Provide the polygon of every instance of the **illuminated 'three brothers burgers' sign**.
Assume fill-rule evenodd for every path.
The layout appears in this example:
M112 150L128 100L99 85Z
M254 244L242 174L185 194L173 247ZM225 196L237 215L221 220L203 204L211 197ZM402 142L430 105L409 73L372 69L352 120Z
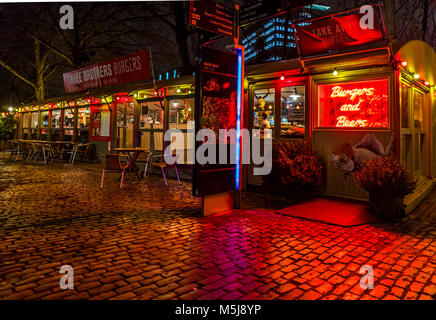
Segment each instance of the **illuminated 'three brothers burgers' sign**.
M331 84L318 86L318 119L317 123L318 127L331 128L389 128L388 79L379 80L360 82Z
M114 59L88 66L69 72L63 74L65 91L68 93L78 92L86 89L103 87L123 83L151 79L150 60L149 50L145 50L130 55L114 58Z

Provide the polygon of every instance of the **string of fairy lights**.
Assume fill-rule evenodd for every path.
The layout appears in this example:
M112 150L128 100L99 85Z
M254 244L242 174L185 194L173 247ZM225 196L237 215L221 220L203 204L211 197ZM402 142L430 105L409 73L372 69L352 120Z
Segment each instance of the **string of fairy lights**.
M403 60L404 61L397 61L398 64L406 74L408 74L415 81L426 87L430 90L434 88L436 84L432 84L427 80L423 79L419 73L409 69L409 65L407 61ZM9 107L7 112L2 112L0 115L3 118L11 115L11 114L17 117L19 108ZM88 99L84 99L76 104L78 105L90 104L92 102ZM332 71L332 75L336 77L339 76L339 72L336 68ZM191 94L191 88L184 90L183 89L183 93ZM285 77L284 73L280 75L280 80L284 81L286 77ZM178 86L176 92L179 94L182 93L182 89ZM24 111L29 111L32 107L24 107ZM107 102L104 98L98 102L103 103ZM158 91L154 91L156 97L158 95ZM61 103L57 103L56 106L59 107L61 106ZM436 92L433 92L433 95L436 96ZM135 98L137 97L137 94L134 94ZM269 106L269 109L272 109L272 106ZM144 96L140 98L145 98ZM119 99L119 97L116 98Z

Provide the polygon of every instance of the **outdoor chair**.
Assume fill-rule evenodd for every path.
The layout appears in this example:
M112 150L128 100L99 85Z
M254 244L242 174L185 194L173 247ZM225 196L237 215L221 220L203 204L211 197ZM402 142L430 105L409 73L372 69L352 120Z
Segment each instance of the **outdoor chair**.
M119 154L106 154L105 156L106 162L104 170L103 168L101 183L101 190L103 187L104 179L106 171L107 172L121 172L122 174L121 179L120 188L123 188L123 183L124 179L125 171L128 167L128 163L127 165L122 165L120 159L121 158Z
M180 181L177 166L177 161L178 155L176 158L176 162L173 164L169 164L165 162L164 156L163 154L159 155L155 155L149 154L146 164L144 172L144 177L149 176L149 175L148 171L149 167L151 172L153 169L159 168L164 179L165 186L166 185L168 185L166 174L167 174L169 169L174 168L177 177L178 183L180 185ZM154 159L159 160L155 162L154 163ZM147 182L148 184L148 180L147 178Z
M85 161L84 160L88 161L88 154L90 150L92 144L90 143L86 143L88 144L77 144L75 147L73 152L71 156L71 163L74 163L77 155L79 155L81 161Z
M62 160L69 161L70 163L72 155L73 154L75 149L75 145L72 143L66 143L68 144L63 144L60 151L60 159ZM66 156L64 158L64 155L66 155L70 154L69 158Z
M22 160L26 160L29 153L29 151L26 143L20 142L16 142L14 143L15 147L15 155L16 153L15 161L17 161L20 155L22 156Z
M29 159L28 157L28 161L34 160L34 161L38 160L38 158L42 157L44 161L44 163L47 163L47 160L45 151L43 145L42 145L38 143L32 143L31 146L31 154Z
M47 160L51 160L52 162L55 160L56 154L55 148L50 144L44 144L42 145L44 156L45 154L45 162L46 164Z

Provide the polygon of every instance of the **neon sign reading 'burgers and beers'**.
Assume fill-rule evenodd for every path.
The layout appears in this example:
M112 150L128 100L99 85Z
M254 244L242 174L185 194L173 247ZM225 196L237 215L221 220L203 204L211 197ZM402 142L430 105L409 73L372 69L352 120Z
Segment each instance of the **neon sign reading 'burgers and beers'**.
M389 128L388 117L388 112L389 108L388 101L388 90L387 79L371 81L325 85L320 85L318 91L319 110L318 117L318 127L353 128Z

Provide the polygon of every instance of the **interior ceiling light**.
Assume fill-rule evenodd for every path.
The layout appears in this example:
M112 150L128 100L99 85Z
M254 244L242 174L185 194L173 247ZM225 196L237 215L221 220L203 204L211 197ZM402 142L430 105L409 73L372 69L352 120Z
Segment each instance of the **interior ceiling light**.
M338 72L336 68L335 68L333 72L333 75L336 76L338 75Z
M421 76L417 73L415 73L414 76L415 79L419 79L420 77Z
M403 67L407 66L408 64L408 62L406 61L402 61L401 64Z

